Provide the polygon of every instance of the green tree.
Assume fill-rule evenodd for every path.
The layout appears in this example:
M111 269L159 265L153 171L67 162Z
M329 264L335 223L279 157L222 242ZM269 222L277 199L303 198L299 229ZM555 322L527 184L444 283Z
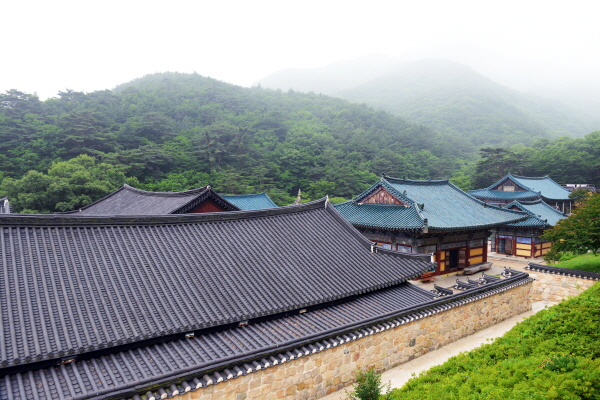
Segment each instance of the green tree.
M567 218L560 220L553 228L546 230L542 236L543 239L553 242L553 246L551 252L547 254L547 259L553 261L559 260L562 252L571 252L575 254L583 254L589 251L596 255L600 249L600 194L592 194L586 201L585 205L580 208L574 210L572 214Z
M95 159L87 155L81 155L71 160L52 164L47 174L36 171L29 171L21 179L5 178L0 185L0 197L8 197L15 212L38 213L47 213L73 210L86 205L110 193L123 185L127 179L121 170L109 164L97 163Z
M522 166L524 161L520 155L508 149L502 148L488 148L480 149L481 154L481 158L476 165L476 170L474 178L474 187L479 188L486 187L493 183L504 176L509 172L517 172L521 173Z

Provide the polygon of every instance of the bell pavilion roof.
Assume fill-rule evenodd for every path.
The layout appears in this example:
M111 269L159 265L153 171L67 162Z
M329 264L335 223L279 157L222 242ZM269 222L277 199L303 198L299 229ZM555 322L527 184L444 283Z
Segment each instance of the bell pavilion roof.
M255 194L235 195L221 195L221 197L237 207L241 210L254 210L259 209L274 208L278 206L269 198L269 196L264 192Z

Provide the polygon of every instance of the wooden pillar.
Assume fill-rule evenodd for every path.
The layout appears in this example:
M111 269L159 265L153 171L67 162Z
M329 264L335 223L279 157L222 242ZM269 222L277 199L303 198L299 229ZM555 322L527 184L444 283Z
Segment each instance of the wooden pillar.
M487 240L485 238L484 241L482 262L487 262L488 250Z

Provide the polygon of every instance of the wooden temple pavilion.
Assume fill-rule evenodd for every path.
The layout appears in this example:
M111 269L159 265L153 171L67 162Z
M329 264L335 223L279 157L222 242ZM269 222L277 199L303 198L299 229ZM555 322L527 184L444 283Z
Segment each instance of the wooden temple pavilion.
M541 177L528 177L513 175L509 173L504 177L492 185L487 188L475 190L470 190L469 194L487 203L500 206L504 206L514 201L533 201L541 199L551 206L564 213L569 213L572 207L572 201L569 197L570 192L566 189L547 176Z
M488 249L487 242L493 228L527 219L529 215L519 211L509 210L487 204L469 195L447 180L435 180L421 181L382 177L380 181L352 200L335 206L340 213L366 237L386 249L406 253L431 253L437 266L424 275L436 275L454 272L479 263L486 262Z
M550 250L553 243L542 240L541 236L545 230L553 226L561 219L567 216L549 205L539 198L538 200L532 201L515 201L506 206L507 209L516 210L527 213L530 217L525 220L503 226L494 230L492 236L492 251L502 254L528 258L535 258L545 256Z
M151 215L204 213L261 209L278 207L265 193L243 195L219 195L210 186L179 192L154 192L137 189L125 184L121 188L99 200L80 209L60 214L93 215Z

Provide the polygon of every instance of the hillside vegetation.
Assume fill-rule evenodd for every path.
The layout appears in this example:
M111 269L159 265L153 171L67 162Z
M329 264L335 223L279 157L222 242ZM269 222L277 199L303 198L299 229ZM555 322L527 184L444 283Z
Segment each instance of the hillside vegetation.
M506 157L479 157L478 148L466 135L439 132L423 125L411 123L389 113L323 95L239 87L194 74L161 73L151 75L120 85L116 89L83 93L68 90L49 100L41 101L34 95L12 90L0 95L0 197L9 196L16 211L52 212L81 207L115 189L124 182L146 190L177 191L211 184L218 192L235 194L265 191L280 205L292 203L299 188L305 200L319 198L326 195L350 198L367 188L382 174L413 179L436 179L450 177L460 188L469 189L493 181L509 171L537 176L548 174L561 183L600 183L600 132L589 133L585 138L539 139L528 148L522 144L509 150ZM111 178L102 181L99 171L110 171ZM531 139L523 133L523 143ZM94 158L77 158L83 154Z
M596 284L579 296L542 311L522 322L492 344L486 344L475 350L461 354L409 381L403 388L394 390L392 398L396 400L458 399L462 400L477 399L540 399L556 399L567 400L600 398L600 336L597 328L600 323L600 284Z
M181 190L208 184L223 192L243 193L267 190L283 203L292 200L299 187L313 198L335 193L339 196L350 197L363 191L383 172L391 175L427 178L446 177L463 166L468 156L460 151L460 146L439 146L448 141L429 128L409 123L388 113L321 95L242 88L193 74L163 73L147 76L109 90L84 93L69 91L59 93L58 97L41 102L36 96L13 90L0 96L0 170L10 179L21 178L28 170L47 171L54 162L67 160L82 154L93 156L100 162L116 166L128 176L136 178L142 187L152 190Z
M474 151L481 146L510 146L516 144L530 145L540 137L581 136L598 128L598 118L589 116L558 102L520 93L496 83L464 65L444 60L430 59L392 64L374 60L369 68L368 59L361 59L310 70L279 71L261 80L260 85L272 88L290 88L328 94L358 103L364 103L393 113L412 122L420 123L452 136L466 139Z

